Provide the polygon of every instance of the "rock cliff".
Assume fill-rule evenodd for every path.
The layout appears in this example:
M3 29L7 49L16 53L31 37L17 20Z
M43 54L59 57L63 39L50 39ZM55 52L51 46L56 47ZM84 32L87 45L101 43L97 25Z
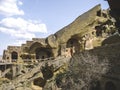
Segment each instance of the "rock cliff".
M111 88L115 88L112 90L118 90L120 89L119 84L120 86L120 75L119 71L120 67L119 61L120 55L119 48L120 50L119 35L117 29L115 25L115 20L110 16L109 11L110 10L101 10L100 5L98 5L93 8L87 12L83 14L77 18L70 24L60 30L54 34L42 39L34 38L33 41L28 41L20 47L9 47L10 51L15 50L21 53L18 54L20 54L24 52L24 55L29 56L29 52L31 54L36 54L36 56L40 57L42 57L38 55L41 54L45 53L46 56L52 52L53 56L52 59L48 58L45 59L47 60L28 63L21 63L21 61L18 65L13 63L13 66L11 70L8 71L11 71L4 74L8 77L4 78L1 75L0 85L0 89L3 90L23 90L21 89L30 90L64 90L104 90L104 88L108 88L105 90L109 90L109 85L105 84L109 81L114 84L116 84ZM75 49L72 52L72 54L67 53L67 55L62 55L63 50L64 51L70 51L71 47ZM10 52L6 51L7 55ZM12 72L14 75L10 76ZM72 45L71 44L75 46L75 47L70 46ZM41 53L42 49L44 52ZM22 49L24 51L19 51ZM74 41L74 43L72 42L70 41Z

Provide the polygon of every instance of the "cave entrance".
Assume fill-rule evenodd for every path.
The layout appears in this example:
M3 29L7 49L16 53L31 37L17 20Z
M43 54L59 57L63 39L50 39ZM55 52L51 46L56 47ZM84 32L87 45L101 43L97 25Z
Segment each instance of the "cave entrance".
M47 47L43 45L39 42L36 42L34 43L30 46L29 51L30 53L35 55L35 59L42 60L48 58L53 57L52 49L53 48Z
M37 59L42 59L40 60L48 58L53 57L52 53L49 49L45 48L38 48L35 50L36 58Z
M40 87L44 87L46 83L46 80L40 77L35 79L34 78L33 84Z

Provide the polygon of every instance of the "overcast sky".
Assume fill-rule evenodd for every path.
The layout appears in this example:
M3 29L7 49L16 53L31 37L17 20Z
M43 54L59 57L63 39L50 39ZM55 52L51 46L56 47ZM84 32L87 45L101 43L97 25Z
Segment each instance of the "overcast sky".
M103 10L108 8L108 4L106 1L102 0L0 0L0 42L1 40L0 47L0 55L2 55L3 51L3 49L6 49L8 45L21 45L21 43L25 43L26 40L31 40L32 38L39 37L46 37L51 34L54 33L59 30L65 26L69 24L76 18L80 15L87 11L93 7L98 4L101 4Z

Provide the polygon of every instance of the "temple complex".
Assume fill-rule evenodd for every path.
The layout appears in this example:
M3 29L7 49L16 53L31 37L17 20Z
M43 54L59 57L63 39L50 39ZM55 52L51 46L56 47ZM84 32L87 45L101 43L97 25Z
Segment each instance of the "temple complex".
M110 35L115 33L115 27L114 23L111 18L113 17L109 16L109 12L106 10L101 10L101 9L100 5L95 6L95 7L88 11L76 18L73 22L68 25L64 27L60 30L54 34L51 35L46 38L34 38L30 41L26 41L26 43L21 45L22 46L9 46L8 45L7 50L4 50L3 55L3 59L8 61L9 62L14 62L18 61L22 62L29 61L36 61L41 60L47 58L51 58L51 57L55 58L59 56L71 57L74 53L77 53L86 50L92 49L96 47L101 46L101 42L107 37Z

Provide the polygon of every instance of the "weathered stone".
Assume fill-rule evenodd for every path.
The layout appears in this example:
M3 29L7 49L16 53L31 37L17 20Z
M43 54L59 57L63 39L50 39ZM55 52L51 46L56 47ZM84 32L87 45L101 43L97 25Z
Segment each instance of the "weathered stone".
M56 41L57 38L56 37L53 33L52 35L48 36L47 41L50 46L50 47L55 48L59 47L58 46L58 43Z
M108 36L112 33L116 32L114 22L109 14L109 10L101 10L101 9L100 5L98 5L96 6L85 13L81 15L68 25L64 27L60 30L54 34L51 35L46 38L33 38L32 41L26 41L26 44L24 44L20 47L10 46L9 45L6 51L5 49L3 56L5 60L11 61L15 60L15 62L21 63L26 62L27 59L32 62L37 60L35 59L41 59L53 57L56 57L60 55L66 54L67 56L72 55L72 52L76 53L80 51L91 49L95 47L97 47L98 44L94 44L93 46L93 42L99 42L96 40L92 41L96 36L96 38L100 37L101 39L100 43L105 39L108 34ZM67 52L67 49L70 49L69 52ZM24 62L19 62L19 60L23 61ZM110 30L112 28L115 30ZM13 57L11 59L11 56L15 56ZM67 54L66 53L69 53L69 55ZM85 37L88 36L90 37ZM63 48L64 46L64 50Z
M43 90L72 90L76 89L77 90L81 89L88 90L89 86L90 84L90 86L95 84L97 87L96 80L94 83L93 81L89 82L88 80L94 77L98 76L102 74L102 79L106 77L107 77L111 80L109 76L116 80L120 81L119 72L119 66L118 61L120 57L118 52L116 53L117 50L119 50L119 45L115 45L119 40L119 34L114 40L115 36L111 36L116 33L116 30L115 21L113 21L108 11L101 10L100 5L98 5L93 8L87 12L83 14L74 20L72 23L65 27L60 30L54 34L51 35L46 38L33 38L32 41L27 41L26 43L19 47L15 46L8 46L7 50L4 51L3 59L4 59L8 62L9 60L10 64L13 60L16 65L13 69L13 73L10 72L13 76L14 77L11 82L6 80L2 81L5 83L0 82L0 89L3 90L8 90L12 89L19 90L26 90L37 89L41 90L43 86ZM104 73L102 73L102 71L106 71L106 68L102 67L102 64L104 64L100 62L107 58L106 57L109 59L109 64L108 62L106 63L111 65L111 67L108 72ZM62 85L57 85L55 79L55 75L58 79L57 74L63 75L64 76L61 80ZM99 58L88 58L91 56L84 55L85 52L89 52L93 53L99 57ZM61 72L60 68L67 64L70 68L70 70L66 72L62 70ZM25 68L21 68L23 67L16 64L20 64L24 66L25 63ZM102 44L107 46L99 47L98 46ZM83 56L79 55L80 51ZM87 84L87 87L83 87L85 86L83 85ZM105 45L107 44L111 44L109 46ZM99 48L94 49L94 47L98 47ZM84 51L85 50L89 50L89 51L81 52ZM70 62L69 64L69 62L70 58L72 58ZM91 72L94 72L98 74L94 74ZM33 84L32 85L29 83L33 82ZM111 39L115 41L111 42L110 41L112 40ZM48 66L45 65L47 62ZM52 66L54 68L49 68ZM79 60L80 61L75 61L75 60ZM87 77L87 79L85 78L83 77ZM82 83L85 81L86 83ZM114 44L112 47L113 42ZM100 69L99 66L101 66L101 67ZM98 60L99 59L99 61L95 61ZM83 60L84 62L81 61ZM111 75L114 74L113 76ZM59 86L60 88L57 87Z

